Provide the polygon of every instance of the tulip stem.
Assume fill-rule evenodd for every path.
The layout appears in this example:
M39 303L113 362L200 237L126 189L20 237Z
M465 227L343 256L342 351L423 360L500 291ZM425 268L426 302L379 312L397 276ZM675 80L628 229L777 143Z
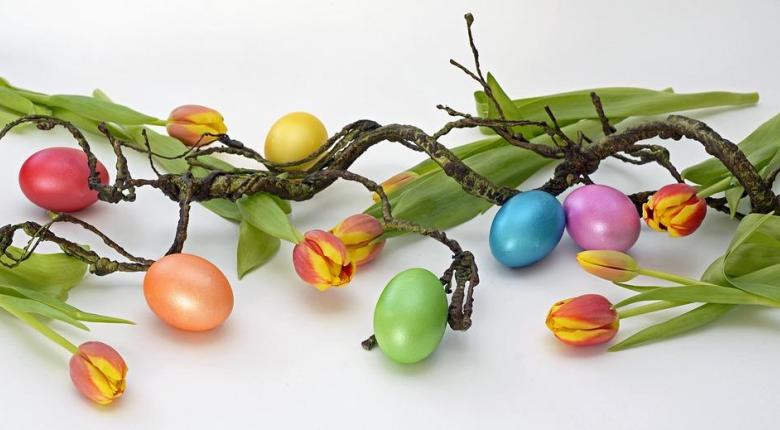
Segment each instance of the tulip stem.
M677 283L683 285L701 285L703 282L699 280L682 276L660 271L649 269L644 268L640 268L636 271L641 275L651 277Z
M696 194L700 199L705 199L721 192L724 192L732 187L732 178L725 178L720 181L707 187L699 189Z
M676 307L687 304L686 302L657 301L657 302L635 307L628 309L621 310L618 312L620 319L623 319L667 309Z
M26 312L18 310L7 304L3 304L2 307L7 311L33 328L46 337L64 348L70 352L75 354L78 350L78 347L56 332L44 324L39 320L37 318Z

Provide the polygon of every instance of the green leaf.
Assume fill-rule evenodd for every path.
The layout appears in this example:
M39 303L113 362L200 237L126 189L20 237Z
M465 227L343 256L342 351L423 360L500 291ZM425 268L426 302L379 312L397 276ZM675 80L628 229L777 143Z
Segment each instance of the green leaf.
M52 110L52 115L58 118L72 123L81 131L85 133L99 134L98 125L98 121L87 118L65 109L54 107ZM129 140L128 136L117 135L117 137Z
M253 195L243 197L236 202L244 220L256 228L272 236L294 243L298 243L303 239L303 235L296 229L290 221L286 213L281 209L273 198L268 193L257 193Z
M0 86L0 106L24 115L27 115L35 113L35 106L30 100L20 95L16 92L9 88L4 86Z
M72 353L76 353L78 349L76 346L59 334L44 324L36 317L28 313L15 308L11 303L0 301L0 307L1 307L14 316L24 322L44 336L66 349Z
M492 93L506 120L522 120L523 118L518 110L510 98L501 87L493 75L488 72L486 81ZM498 109L493 101L488 98L488 103L489 109L487 114L487 118L500 118ZM522 133L525 138L529 139L533 137L529 127L517 127L512 130L517 133Z
M261 230L254 227L246 221L242 221L240 225L239 234L239 238L237 246L237 267L239 279L251 271L261 266L271 259L279 250L281 242L279 238L270 235Z
M75 307L53 296L23 287L8 285L0 285L0 294L8 296L30 299L41 303L65 314L76 320L89 322L110 323L135 324L131 321L124 319L96 314L82 311Z
M632 291L639 292L644 292L654 290L658 288L666 288L659 286L642 286L636 285L620 282L613 282L613 284Z
M228 220L236 222L242 222L242 217L240 211L235 202L225 199L212 199L201 203L201 205L220 216Z
M597 93L601 99L607 116L613 121L633 116L648 116L680 111L720 106L736 106L757 103L759 94L753 93L709 92L685 94L678 94L665 89L661 91L639 88L604 87L587 89L516 100L514 102L520 116L525 119L537 121L545 121L549 119L544 111L544 106L549 106L559 122L564 125L583 119L599 119L591 100L591 92ZM477 103L477 112L480 117L486 117L487 113L486 97L479 91L475 96Z
M744 191L744 187L739 186L726 190L725 195L730 212L730 217L734 218L738 209L739 203L742 198Z
M44 105L66 109L80 115L97 121L110 122L125 125L139 125L148 124L163 125L164 121L138 112L125 106L88 96L76 95L53 95L46 98Z
M87 265L82 262L63 253L46 254L35 253L14 268L10 268L0 265L0 284L5 284L27 288L57 297L63 298L67 296L67 292L82 280L87 271ZM15 247L9 247L8 252L15 257L22 256L22 250ZM0 259L7 263L12 263L7 257L3 256Z
M660 300L680 302L689 302L735 304L766 305L766 300L763 298L738 289L711 284L694 285L675 287L660 287L637 294L616 304L615 307L621 307L629 304L643 301Z
M10 306L20 311L35 314L53 319L59 320L86 331L90 331L88 327L79 321L73 318L67 314L56 309L48 306L40 302L24 298L10 296L0 295L0 307Z
M290 202L270 193L269 195L272 199L273 198L276 203L279 207L279 208L283 210L285 214L291 214L292 210L292 208Z
M661 323L643 329L633 335L609 348L609 351L620 351L644 343L672 337L695 329L711 323L715 321L724 315L734 307L735 305L710 303L705 304L683 314Z
M760 228L766 223L777 217L772 214L749 214L739 224L725 255L727 258L736 251ZM776 224L780 219L777 219Z
M20 116L14 113L1 108L0 109L0 128L4 127L7 124L19 118Z

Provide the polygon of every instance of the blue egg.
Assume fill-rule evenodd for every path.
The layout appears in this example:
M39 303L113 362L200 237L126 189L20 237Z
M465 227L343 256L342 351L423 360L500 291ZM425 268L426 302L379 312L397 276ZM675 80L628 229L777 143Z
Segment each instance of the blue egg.
M542 191L533 190L516 195L504 203L493 219L489 237L489 241L492 254L500 262L509 267L524 267L535 263L547 256L554 249L561 239L566 223L564 210L558 200L550 194Z

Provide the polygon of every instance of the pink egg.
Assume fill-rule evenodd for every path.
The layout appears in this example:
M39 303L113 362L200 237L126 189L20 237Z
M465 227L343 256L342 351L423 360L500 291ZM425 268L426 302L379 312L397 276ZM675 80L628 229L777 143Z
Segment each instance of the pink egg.
M582 248L588 250L610 250L625 251L632 247L638 238L640 230L640 222L638 213L632 201L624 194L618 190L608 186L594 184L580 187L567 196L563 205L567 221L566 229L570 237Z

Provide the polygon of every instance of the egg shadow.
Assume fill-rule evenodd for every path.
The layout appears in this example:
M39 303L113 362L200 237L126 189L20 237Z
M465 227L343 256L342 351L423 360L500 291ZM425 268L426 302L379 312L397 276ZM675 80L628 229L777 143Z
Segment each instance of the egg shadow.
M182 345L193 346L212 344L230 337L233 330L232 325L229 320L218 326L210 330L202 331L189 331L178 329L167 324L152 315L143 320L144 325L154 331L155 334L166 341Z

